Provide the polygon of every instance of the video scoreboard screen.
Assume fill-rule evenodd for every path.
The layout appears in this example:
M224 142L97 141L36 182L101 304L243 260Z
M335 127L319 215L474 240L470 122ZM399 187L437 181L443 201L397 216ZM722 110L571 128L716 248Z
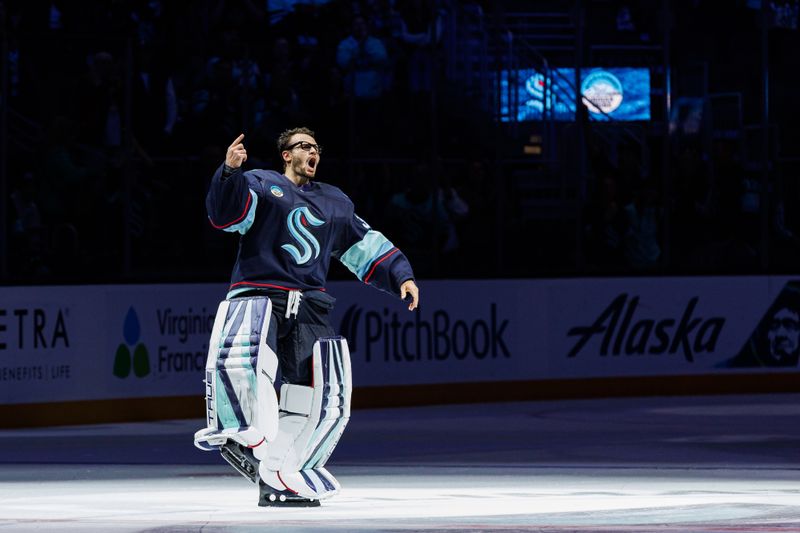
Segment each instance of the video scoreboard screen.
M571 121L575 119L574 68L550 69L549 75L535 69L504 70L500 72L500 120L506 122L513 120L520 121L543 120L545 113L560 121ZM581 69L581 92L591 120L642 121L650 120L650 74L647 68L589 68Z

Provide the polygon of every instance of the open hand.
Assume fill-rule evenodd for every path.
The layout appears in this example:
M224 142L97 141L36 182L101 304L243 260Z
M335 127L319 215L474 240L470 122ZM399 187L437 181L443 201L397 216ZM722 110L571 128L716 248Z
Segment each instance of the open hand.
M232 168L239 168L247 159L247 154L242 142L245 134L240 134L232 144L228 147L226 155L225 164Z

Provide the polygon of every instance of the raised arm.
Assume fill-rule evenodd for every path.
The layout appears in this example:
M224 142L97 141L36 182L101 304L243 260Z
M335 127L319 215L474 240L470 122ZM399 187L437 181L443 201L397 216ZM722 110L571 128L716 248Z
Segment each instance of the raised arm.
M225 161L214 173L206 200L206 204L209 220L213 227L224 231L244 233L249 229L254 220L258 197L256 193L249 188L247 179L242 170L242 165L247 159L247 154L243 144L244 134L240 134L228 148Z

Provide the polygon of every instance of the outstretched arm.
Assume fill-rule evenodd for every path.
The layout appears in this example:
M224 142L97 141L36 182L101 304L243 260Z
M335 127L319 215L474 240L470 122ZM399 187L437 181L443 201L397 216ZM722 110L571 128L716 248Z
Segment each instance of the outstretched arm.
M398 296L403 299L410 295L412 299L409 305L409 311L418 308L419 292L414 280L414 273L408 260L400 250L381 233L372 229L363 219L352 213L349 222L340 233L334 256L362 281L377 288Z

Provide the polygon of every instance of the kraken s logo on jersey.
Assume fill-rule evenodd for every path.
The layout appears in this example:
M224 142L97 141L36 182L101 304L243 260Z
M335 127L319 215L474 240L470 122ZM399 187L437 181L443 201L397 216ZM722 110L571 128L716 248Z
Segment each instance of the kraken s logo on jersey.
M319 256L320 250L319 242L307 228L307 226L320 226L324 224L324 221L317 218L312 214L307 206L303 206L294 209L290 212L287 218L287 224L289 232L299 247L292 244L285 244L280 247L287 251L299 265L303 265L313 258L315 259Z

